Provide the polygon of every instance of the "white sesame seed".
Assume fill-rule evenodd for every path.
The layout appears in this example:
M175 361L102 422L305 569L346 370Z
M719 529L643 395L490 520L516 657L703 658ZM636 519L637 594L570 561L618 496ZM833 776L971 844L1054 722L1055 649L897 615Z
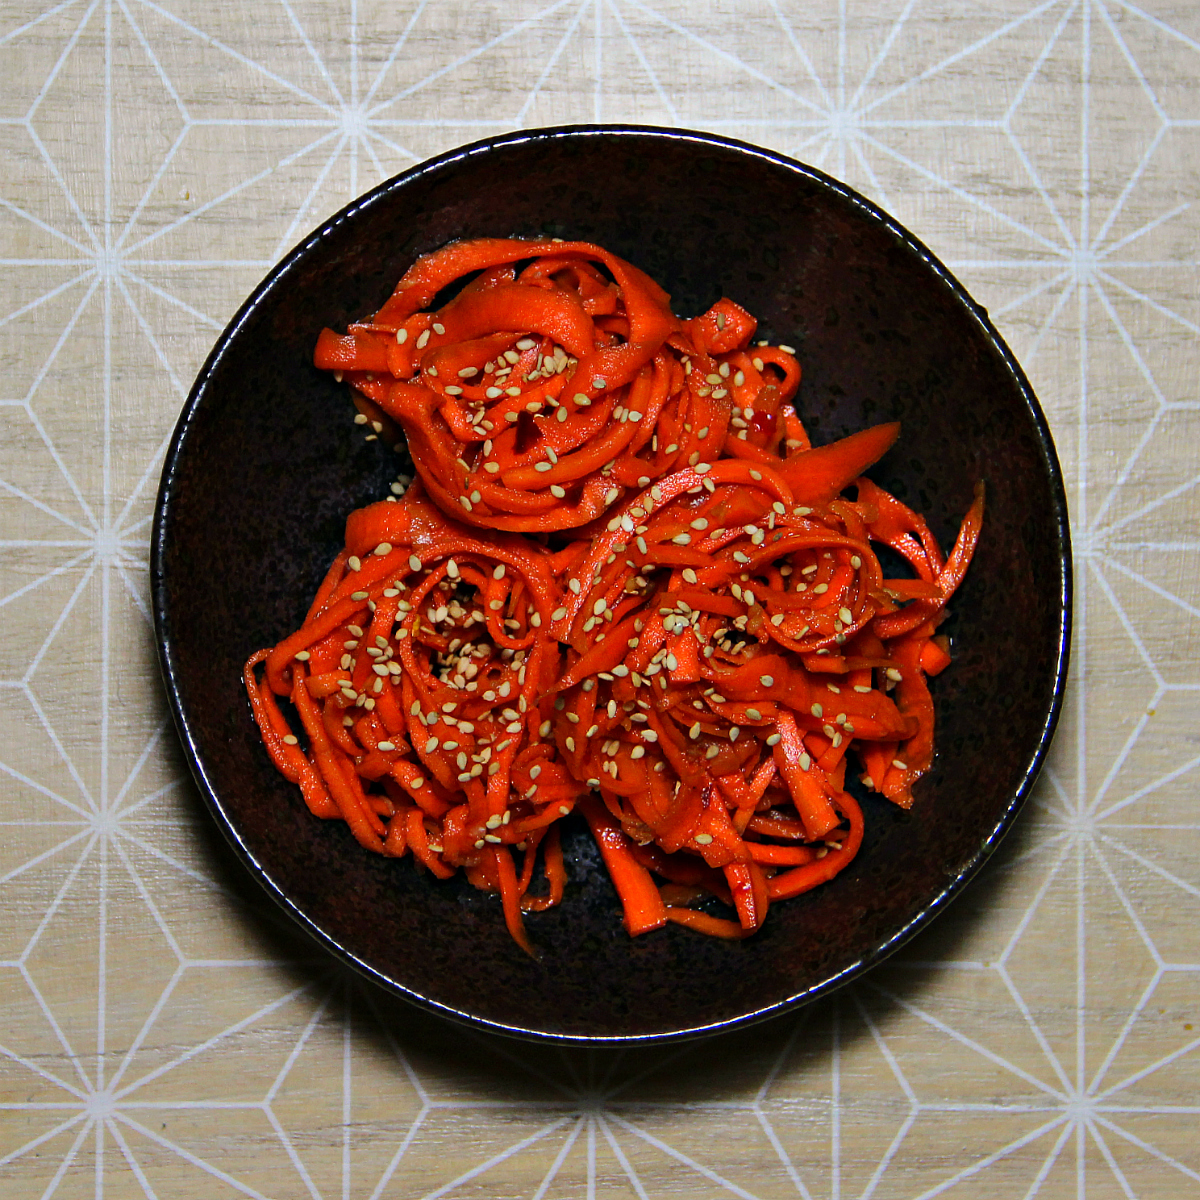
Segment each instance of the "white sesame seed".
M819 719L823 716L823 706L819 703L814 703L811 707L811 715Z

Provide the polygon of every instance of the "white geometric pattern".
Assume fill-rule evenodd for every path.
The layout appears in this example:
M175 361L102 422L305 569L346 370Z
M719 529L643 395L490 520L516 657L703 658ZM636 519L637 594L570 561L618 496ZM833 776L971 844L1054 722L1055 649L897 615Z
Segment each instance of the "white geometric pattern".
M339 1197L1176 1197L1200 1195L1200 703L1200 227L1195 203L1200 145L1200 13L1193 6L1080 0L955 5L946 0L395 0L266 0L246 5L177 0L67 0L49 7L12 0L0 9L0 494L0 1170L4 1197ZM932 246L994 315L1047 408L1067 477L1077 560L1076 635L1068 709L1042 782L996 862L925 936L859 985L782 1023L696 1046L616 1055L537 1048L456 1031L377 994L290 939L231 861L187 784L158 684L146 598L148 531L165 442L202 357L241 299L301 234L363 190L435 152L506 128L596 119L701 127L767 145L828 169L880 202Z

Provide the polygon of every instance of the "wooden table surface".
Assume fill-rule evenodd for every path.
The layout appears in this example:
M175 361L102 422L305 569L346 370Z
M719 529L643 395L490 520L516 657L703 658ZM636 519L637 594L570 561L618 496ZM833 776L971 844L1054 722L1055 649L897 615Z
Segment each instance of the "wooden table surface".
M0 1162L0 1195L8 1197L438 1197L1165 1198L1200 1195L1200 533L1199 209L1200 5L1182 0L810 0L65 0L0 2ZM196 370L226 321L268 268L316 223L368 187L434 153L497 130L583 120L625 120L708 129L769 146L829 170L883 205L932 247L989 309L1033 381L1052 424L1069 486L1078 583L1073 675L1064 722L1034 797L994 863L950 912L885 968L796 1017L719 1041L620 1055L544 1050L465 1033L382 998L287 939L200 810L166 717L147 603L147 540L164 447Z

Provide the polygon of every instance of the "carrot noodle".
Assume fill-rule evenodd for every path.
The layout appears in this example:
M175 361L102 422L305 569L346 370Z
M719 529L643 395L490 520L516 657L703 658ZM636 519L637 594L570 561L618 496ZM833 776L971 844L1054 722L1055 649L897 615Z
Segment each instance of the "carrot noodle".
M598 845L634 936L673 923L717 937L745 937L763 925L771 904L821 885L851 863L863 839L863 813L845 785L850 750L864 786L907 808L934 755L934 711L926 679L951 664L949 644L936 631L973 555L984 516L981 483L948 557L919 515L862 475L899 437L899 424L886 423L815 448L793 406L801 371L791 349L754 341L756 319L727 298L691 321L673 316L666 293L633 266L590 243L484 238L450 245L417 261L375 317L318 339L314 362L351 383L361 409L386 416L403 430L419 477L404 494L350 513L344 543L299 630L247 660L244 683L269 757L318 817L344 820L364 848L416 861L441 879L461 870L476 887L498 893L509 933L532 954L522 915L558 905L567 885L559 822L578 808ZM908 562L914 577L888 578L874 548L882 544ZM455 284L457 295L433 312L433 297ZM277 697L287 698L298 719L294 732ZM718 902L731 917L693 906Z

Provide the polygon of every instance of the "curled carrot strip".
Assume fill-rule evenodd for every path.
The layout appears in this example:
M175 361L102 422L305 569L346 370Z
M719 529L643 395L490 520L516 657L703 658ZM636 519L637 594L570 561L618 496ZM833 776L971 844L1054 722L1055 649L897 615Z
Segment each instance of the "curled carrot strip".
M597 843L634 936L674 923L711 936L740 939L762 927L772 905L824 883L851 864L863 840L863 812L847 788L848 751L861 765L860 783L905 808L934 757L934 707L926 679L951 665L950 645L935 632L979 542L985 504L981 483L948 557L921 517L862 474L895 444L900 425L888 422L814 448L794 406L802 372L791 349L754 341L756 319L727 297L690 321L674 317L667 294L635 267L591 243L484 238L454 244L416 261L374 318L318 337L314 362L352 384L360 411L402 428L419 477L404 495L350 513L345 539L300 628L247 660L243 682L268 755L317 817L340 818L364 847L391 857L411 856L440 879L462 871L475 886L498 894L511 937L532 955L522 915L559 905L567 887L560 822L578 809ZM914 578L885 577L878 546L902 556ZM300 721L294 734L279 698L289 701ZM448 288L455 297L433 311L429 305ZM695 905L724 905L731 918Z

